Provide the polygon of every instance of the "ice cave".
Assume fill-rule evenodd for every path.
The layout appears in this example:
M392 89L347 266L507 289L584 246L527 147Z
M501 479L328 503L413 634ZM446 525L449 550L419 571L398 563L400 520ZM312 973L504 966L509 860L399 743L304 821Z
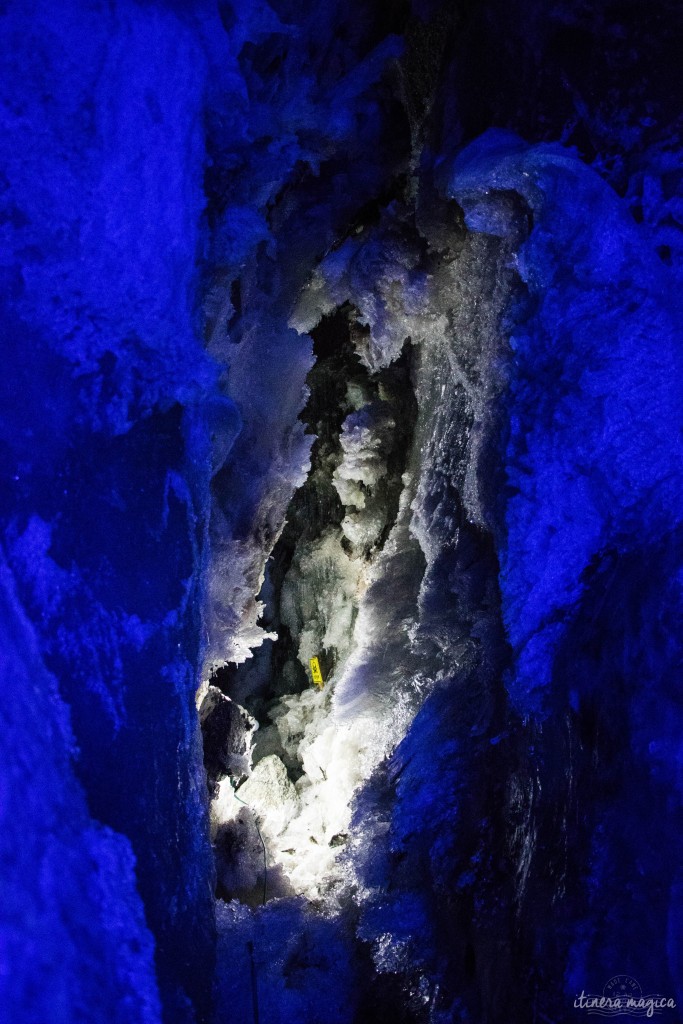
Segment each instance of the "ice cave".
M683 5L677 0L8 0L0 3L2 374L0 385L0 1024L575 1024L601 1017L683 1020Z

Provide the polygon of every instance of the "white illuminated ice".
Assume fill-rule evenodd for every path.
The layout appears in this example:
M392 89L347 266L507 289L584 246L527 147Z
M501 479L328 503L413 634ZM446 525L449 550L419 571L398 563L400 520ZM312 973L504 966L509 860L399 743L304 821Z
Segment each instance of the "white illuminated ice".
M250 776L239 789L239 796L255 813L267 823L268 831L273 835L279 835L284 832L288 824L300 812L300 801L295 787L288 776L286 767L277 755L273 754L264 758L256 764Z
M334 530L313 541L300 544L294 556L292 566L285 580L281 595L281 619L299 641L298 658L307 670L310 659L324 649L334 648L338 653L338 659L343 662L352 641L354 618L359 596L365 588L365 566L361 560L351 558L341 547L339 531Z
M313 899L331 892L343 875L338 860L343 851L350 823L353 794L406 731L414 711L398 693L387 703L376 694L357 701L351 712L337 704L334 693L357 689L368 692L368 680L363 678L384 625L376 620L372 600L361 611L352 634L354 652L338 679L330 678L321 692L312 686L302 693L284 696L270 714L285 752L300 762L304 772L295 784L289 780L284 764L276 755L268 755L256 764L249 779L234 793L229 779L222 780L212 809L214 819L220 823L235 819L244 803L254 812L266 842L270 867L280 864L295 892ZM406 631L393 638L401 644L410 643ZM392 677L381 684L391 689Z
M458 516L483 522L479 455L490 427L488 410L501 383L497 369L498 322L503 290L490 267L485 240L468 240L456 266L447 264L428 282L410 283L409 267L400 259L391 266L405 286L401 289L385 288L383 304L356 293L337 252L331 288L335 302L351 300L371 329L360 357L374 372L394 362L408 336L413 344L412 380L419 413L406 462L398 511L387 537L379 543L389 525L385 500L388 449L400 409L357 388L340 435L341 458L331 477L345 508L344 520L313 540L299 541L281 591L281 616L293 639L298 660L306 671L309 657L334 648L336 667L322 688L282 696L268 709L270 724L261 723L261 759L236 795L252 808L265 838L270 866L278 865L296 893L314 899L332 895L350 874L343 855L350 832L354 796L405 735L430 688L456 670L467 644L456 618L445 622L433 593L440 572L448 577L448 549L457 542ZM221 783L213 814L235 816L238 804ZM288 777L284 762L300 767ZM312 325L301 310L301 327Z

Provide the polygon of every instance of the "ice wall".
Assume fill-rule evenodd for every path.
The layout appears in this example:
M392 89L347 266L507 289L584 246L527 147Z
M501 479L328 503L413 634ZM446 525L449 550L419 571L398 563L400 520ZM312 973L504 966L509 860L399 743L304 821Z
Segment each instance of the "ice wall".
M209 421L205 410L220 405L214 368L203 353L196 330L197 259L202 249L203 106L207 63L199 31L168 4L5 3L0 16L2 99L2 371L0 427L0 543L18 608L6 629L23 616L33 624L30 644L20 626L3 662L2 710L7 723L3 844L17 894L1 911L3 948L10 942L11 969L2 971L1 1017L9 1021L159 1020L159 990L166 1020L195 1020L208 1014L213 941L212 874L199 732L193 702L197 680L209 465Z
M8 1021L42 1021L49 1024L71 1020L160 1021L160 1004L154 967L154 942L146 924L144 908L136 886L135 859L129 840L90 817L82 785L76 779L73 766L74 741L67 708L59 696L56 680L47 673L35 634L18 601L12 575L4 562L1 569L2 674L3 682L2 733L3 794L0 825L3 974L0 996L3 1018Z
M371 944L377 971L390 979L402 973L411 1019L525 1019L535 1008L550 1019L564 1020L578 992L598 990L617 962L679 1000L680 851L677 835L681 807L675 734L681 711L671 689L681 652L671 620L680 604L681 404L679 269L662 259L656 230L635 224L626 203L572 152L557 146L530 146L508 132L489 132L441 169L441 187L461 204L470 237L507 243L508 293L498 327L510 346L488 351L499 371L494 444L470 446L468 474L444 464L444 449L435 444L428 463L452 482L452 502L437 504L425 486L413 507L428 530L416 530L422 544L431 533L436 561L421 587L419 635L436 628L448 668L395 753L359 795L351 831L352 858L367 888L361 890L359 936ZM461 501L470 524L479 517L466 477L498 480L493 499L484 501L483 534L453 531L447 517ZM472 283L485 283L495 247L474 263L456 260L462 302ZM463 606L468 610L468 658L454 646ZM498 577L499 593L474 586L478 559L484 580ZM466 358L466 330L452 337L454 360ZM636 942L627 923L636 914L642 939ZM476 416L463 435L476 439ZM460 562L448 573L448 549ZM483 561L487 547L501 569ZM469 312L462 326L480 321ZM666 847L658 841L666 820Z
M518 316L509 338L515 354L509 401L511 413L504 455L507 491L501 548L501 577L507 633L517 658L509 687L524 709L539 707L552 667L552 650L601 561L640 546L644 537L655 547L678 526L683 492L680 459L682 357L677 337L683 309L677 292L678 273L658 258L655 233L635 226L628 210L598 176L585 170L572 154L552 146L529 150L514 137L489 132L457 160L448 188L465 209L465 223L474 230L495 235L510 229L500 218L497 193L515 192L528 204L534 224L529 240L516 252L516 262L526 289L527 316ZM591 210L588 220L578 211Z

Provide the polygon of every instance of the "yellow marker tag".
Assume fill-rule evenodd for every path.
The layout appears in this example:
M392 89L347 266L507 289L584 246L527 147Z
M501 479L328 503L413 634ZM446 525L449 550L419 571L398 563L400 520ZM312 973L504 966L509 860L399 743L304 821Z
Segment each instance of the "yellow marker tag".
M318 657L312 657L310 660L310 665L313 682L317 687L322 688L324 684L319 662Z

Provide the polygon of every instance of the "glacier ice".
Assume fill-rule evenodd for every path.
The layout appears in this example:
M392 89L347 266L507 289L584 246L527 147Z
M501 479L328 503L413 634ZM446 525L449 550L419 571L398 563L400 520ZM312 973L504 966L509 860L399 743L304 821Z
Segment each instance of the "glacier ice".
M683 1001L680 736L681 502L681 5L674 0L616 4L487 0L486 4L303 2L9 1L1 5L0 259L3 373L0 377L1 844L0 1017L18 1024L137 1020L183 1024L258 1018L277 1024L566 1020L576 994L624 970ZM318 656L326 683L311 687L309 656Z
M338 890L349 872L344 856L354 793L404 736L418 708L437 681L471 659L471 626L434 599L445 564L462 545L463 520L484 520L479 480L490 443L492 398L503 388L507 345L497 325L512 282L507 244L470 236L458 261L441 266L431 275L415 270L416 283L404 278L409 303L400 289L372 317L345 306L348 333L360 362L373 344L373 372L347 388L339 401L350 410L340 422L337 453L327 457L324 468L343 505L337 524L296 542L279 594L280 623L287 628L295 655L305 671L312 655L334 651L322 694L310 688L275 698L266 709L266 730L289 765L297 765L298 808L282 830L280 809L273 800L262 803L263 829L279 839L269 848L298 893L317 896ZM374 287L373 279L356 277L348 293L340 291L344 275L340 250L332 258L337 301L363 305L359 286ZM364 245L374 254L376 241L372 233L349 248L348 259L365 265ZM320 486L321 467L312 470L312 487ZM394 378L402 360L402 387ZM329 266L325 260L317 273L325 276Z

